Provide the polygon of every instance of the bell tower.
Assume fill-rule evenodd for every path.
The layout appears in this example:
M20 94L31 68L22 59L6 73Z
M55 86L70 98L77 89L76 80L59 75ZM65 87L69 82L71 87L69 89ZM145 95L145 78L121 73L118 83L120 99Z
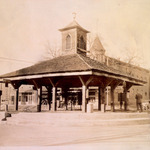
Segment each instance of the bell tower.
M88 33L90 32L80 26L75 19L75 16L73 20L70 24L65 27L61 29L58 30L61 31L62 35L62 55L74 54L76 53L86 55L87 47L87 33Z

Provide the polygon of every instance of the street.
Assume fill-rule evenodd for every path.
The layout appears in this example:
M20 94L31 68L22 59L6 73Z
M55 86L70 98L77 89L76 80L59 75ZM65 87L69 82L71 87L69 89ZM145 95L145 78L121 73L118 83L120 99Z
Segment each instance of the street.
M85 123L87 124L82 124L81 117L80 117L78 122L76 122L76 117L74 122L72 124L68 123L71 122L75 119L70 119L59 114L51 114L52 121L44 124L33 123L31 124L26 123L18 124L8 124L6 123L0 124L0 149L4 149L9 146L9 148L13 148L14 146L18 148L18 146L24 147L28 146L33 148L38 146L39 149L41 146L60 149L64 149L69 148L74 149L78 148L87 149L91 147L97 149L101 147L114 149L142 149L149 149L150 143L150 124L126 125L118 125L116 126L112 124L112 126L99 125L93 122L93 124L89 124L90 120ZM77 117L77 114L68 114L68 116L73 116ZM56 122L54 118L56 116L61 116L56 118ZM33 120L37 117L29 118ZM29 114L23 114L24 117ZM92 120L96 122L99 120ZM44 117L44 114L40 115ZM35 115L36 116L39 114Z

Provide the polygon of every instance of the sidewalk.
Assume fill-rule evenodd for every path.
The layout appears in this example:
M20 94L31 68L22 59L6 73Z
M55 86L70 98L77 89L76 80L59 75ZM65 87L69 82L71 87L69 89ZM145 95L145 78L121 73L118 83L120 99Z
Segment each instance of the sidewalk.
M117 125L126 125L145 124L150 124L150 114L149 114L145 112L141 113L135 112L107 112L103 113L101 112L87 113L83 113L80 111L58 111L54 112L44 112L36 113L24 112L12 113L12 117L7 118L6 124L29 125L41 125L59 126L61 122L61 126L99 126L99 125L103 126L108 125L106 126ZM0 112L0 119L4 118L4 112ZM1 121L0 123L3 124L4 122L5 121Z

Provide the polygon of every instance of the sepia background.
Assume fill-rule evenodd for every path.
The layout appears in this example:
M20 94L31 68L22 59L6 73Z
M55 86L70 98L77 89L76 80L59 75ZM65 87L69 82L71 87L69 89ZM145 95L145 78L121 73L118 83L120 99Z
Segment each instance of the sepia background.
M59 30L64 27L72 21L74 16L79 24L90 32L88 35L88 47L89 49L96 36L99 36L101 42L106 51L106 55L127 62L132 59L131 63L150 70L150 0L0 0L0 75L35 64L45 59L54 57L60 55L59 51L61 48L61 34ZM82 126L74 126L73 131L70 127L71 135L65 123L69 120L73 125L74 116L72 120L67 118L65 114L61 114L53 113L54 115L58 115L51 124L52 130L49 130L49 127L44 128L43 123L41 126L35 127L32 125L27 129L22 126L21 127L11 126L8 129L8 125L3 125L3 129L0 129L1 134L0 139L5 140L8 145L18 144L26 146L26 144L34 144L34 142L44 146L48 143L50 147L49 141L61 143L63 138L64 141L70 136L77 143L85 143L81 139L87 136L86 147L79 147L82 149L94 149L93 145L97 142L96 149L102 148L121 149L137 149L146 148L150 145L148 141L150 137L149 135L150 131L149 124L148 125L121 127L116 127L110 126L101 128L97 125L96 127L87 127L83 130ZM79 149L75 147L67 143L67 149ZM15 142L10 142L7 135L11 135ZM20 140L20 134L28 142L26 143ZM80 114L74 113L68 115L76 116L77 120ZM46 121L47 121L42 115L37 113L36 115ZM37 147L26 147L22 149L37 149ZM85 120L82 120L87 118L81 118L76 122L82 121L86 124ZM62 147L52 148L55 149L66 149L66 146ZM61 115L65 116L61 123L60 122ZM59 129L59 135L55 134L55 130ZM0 149L8 149L8 147L0 147ZM16 147L12 149L20 149L20 147ZM92 118L89 113L87 117ZM98 143L97 141L103 141L102 143ZM32 120L32 116L28 117ZM24 126L28 126L27 122ZM44 149L52 149L48 147ZM51 50L49 54L47 51ZM78 133L82 133L79 136ZM94 114L96 119L97 116Z
M47 45L54 50L59 50L61 47L61 36L58 30L63 27L70 23L73 19L73 12L77 13L76 14L76 19L79 24L84 27L91 32L88 36L89 41L92 42L96 35L98 35L103 45L106 50L106 55L125 61L130 57L135 57L134 63L149 70L150 66L150 41L150 0L78 0L0 0L0 69L0 74L3 74L9 72L28 66L32 65L44 59L47 54Z

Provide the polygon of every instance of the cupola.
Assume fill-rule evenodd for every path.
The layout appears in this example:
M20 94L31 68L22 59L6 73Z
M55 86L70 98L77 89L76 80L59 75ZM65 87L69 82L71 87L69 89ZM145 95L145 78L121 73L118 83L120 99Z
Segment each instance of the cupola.
M70 54L74 54L76 53L86 55L87 49L87 33L89 33L89 31L88 31L79 25L75 19L70 23L70 24L65 27L61 29L58 30L62 32L62 55Z

